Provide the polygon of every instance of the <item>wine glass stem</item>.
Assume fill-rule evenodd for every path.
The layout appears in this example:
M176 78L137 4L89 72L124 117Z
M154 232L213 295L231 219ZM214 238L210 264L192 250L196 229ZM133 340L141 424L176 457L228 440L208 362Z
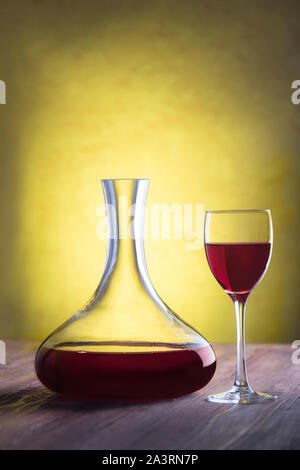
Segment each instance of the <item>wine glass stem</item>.
M234 301L235 312L236 318L237 342L236 372L236 374L234 386L241 389L250 388L248 384L247 373L246 369L245 346L245 310L246 302L242 302Z

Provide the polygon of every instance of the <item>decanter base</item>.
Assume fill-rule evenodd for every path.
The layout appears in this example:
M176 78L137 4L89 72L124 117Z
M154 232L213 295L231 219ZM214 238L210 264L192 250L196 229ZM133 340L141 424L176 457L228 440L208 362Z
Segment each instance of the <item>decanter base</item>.
M36 360L36 371L41 382L47 387L57 393L78 400L92 400L124 402L140 401L154 401L175 398L199 390L209 382L214 374L216 367L215 357L211 346L191 349L177 349L165 351L157 351L154 346L152 352L120 352L120 353L76 351L42 348L38 352ZM206 364L206 358L211 356L213 360Z

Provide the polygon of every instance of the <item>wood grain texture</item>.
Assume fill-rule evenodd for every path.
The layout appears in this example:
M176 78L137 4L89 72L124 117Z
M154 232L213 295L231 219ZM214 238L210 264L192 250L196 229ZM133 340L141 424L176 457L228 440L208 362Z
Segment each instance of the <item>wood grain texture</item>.
M39 382L34 371L34 359L35 345L21 341L7 341L7 365L0 365L0 449L145 449L183 450L191 449L300 449L300 365L294 365L291 360L293 350L290 345L247 345L248 373L252 387L258 391L276 392L279 399L266 404L244 405L222 405L204 402L204 398L210 393L227 390L233 384L235 361L235 345L224 344L214 345L218 359L217 372L211 383L201 391L178 399L151 404L123 405L84 404L64 399L45 389Z

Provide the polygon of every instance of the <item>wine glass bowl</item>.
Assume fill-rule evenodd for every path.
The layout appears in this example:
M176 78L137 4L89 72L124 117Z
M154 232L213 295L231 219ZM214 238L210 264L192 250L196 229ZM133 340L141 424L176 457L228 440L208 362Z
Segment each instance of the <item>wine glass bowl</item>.
M206 401L222 403L255 403L277 398L273 395L253 391L249 385L247 375L245 353L245 310L246 302L250 294L263 277L268 267L271 257L273 241L273 230L270 210L227 210L225 211L207 211L205 218L204 239L206 256L211 270L214 276L223 289L234 302L237 332L237 349L236 376L234 386L230 391L209 396Z

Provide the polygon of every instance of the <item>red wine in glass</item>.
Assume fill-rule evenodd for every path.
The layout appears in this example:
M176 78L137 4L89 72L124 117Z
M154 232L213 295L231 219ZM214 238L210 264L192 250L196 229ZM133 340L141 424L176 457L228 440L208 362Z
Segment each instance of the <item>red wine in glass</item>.
M271 243L267 242L255 243L206 243L205 247L207 259L213 274L225 291L234 301L245 302L251 292L262 277L267 267L270 256L271 248Z

